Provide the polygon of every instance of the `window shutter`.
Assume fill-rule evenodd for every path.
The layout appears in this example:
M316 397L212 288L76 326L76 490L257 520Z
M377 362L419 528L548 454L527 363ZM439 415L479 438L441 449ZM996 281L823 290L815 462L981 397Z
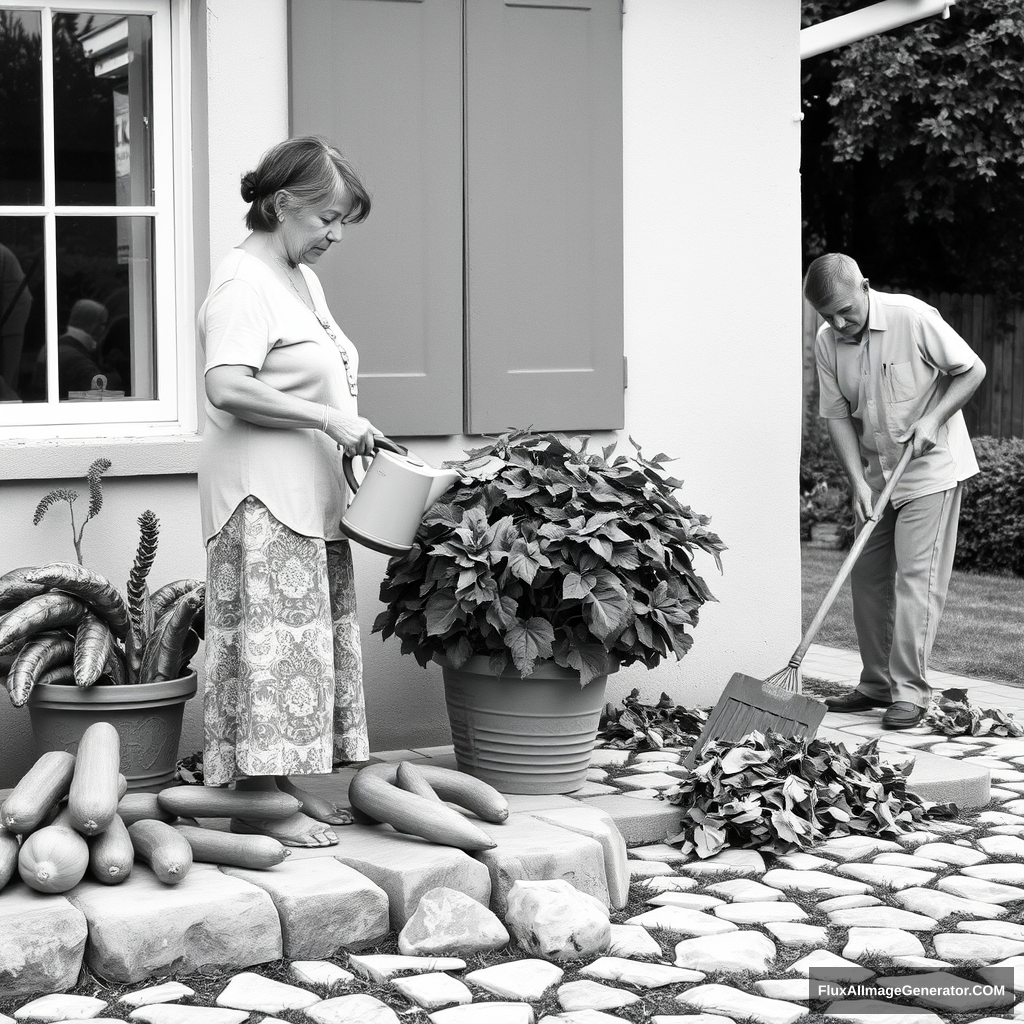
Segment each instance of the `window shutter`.
M472 433L497 431L509 426L573 430L623 427L621 10L619 0L466 0L467 350L467 430Z
M460 0L290 0L291 133L322 134L335 143L351 161L373 197L368 221L345 228L344 242L317 267L334 315L360 354L360 412L384 432L398 436L459 433L462 428L463 385L462 192L462 25Z

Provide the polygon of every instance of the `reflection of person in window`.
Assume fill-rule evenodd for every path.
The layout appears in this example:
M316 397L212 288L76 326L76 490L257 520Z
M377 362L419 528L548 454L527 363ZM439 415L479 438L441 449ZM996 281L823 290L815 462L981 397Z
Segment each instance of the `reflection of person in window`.
M107 388L119 388L120 380L117 374L105 368L99 361L98 348L107 326L107 309L102 303L88 299L80 299L73 304L65 332L58 338L58 369L60 400L67 400L69 391L87 391L92 389L94 377L101 374L107 377Z
M10 249L0 243L0 400L12 400L17 398L25 326L32 306L32 296L25 282L25 277L18 259Z

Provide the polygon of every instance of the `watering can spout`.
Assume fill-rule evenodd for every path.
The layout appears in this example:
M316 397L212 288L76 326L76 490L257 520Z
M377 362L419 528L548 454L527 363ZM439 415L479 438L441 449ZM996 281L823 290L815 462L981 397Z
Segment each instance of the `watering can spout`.
M428 493L424 512L432 506L448 488L452 486L460 478L460 474L454 470L442 470L436 472L436 476L430 488Z

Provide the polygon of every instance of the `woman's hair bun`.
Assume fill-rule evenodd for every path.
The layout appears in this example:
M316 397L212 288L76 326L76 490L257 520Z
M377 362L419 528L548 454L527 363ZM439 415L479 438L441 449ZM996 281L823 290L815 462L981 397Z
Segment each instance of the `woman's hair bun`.
M247 203L252 203L257 199L256 178L254 171L249 171L244 174L241 179L241 198Z

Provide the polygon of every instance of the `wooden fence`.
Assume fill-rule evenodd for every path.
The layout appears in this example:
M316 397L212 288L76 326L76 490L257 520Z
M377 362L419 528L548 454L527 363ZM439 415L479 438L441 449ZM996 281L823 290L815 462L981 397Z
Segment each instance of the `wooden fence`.
M994 296L939 293L922 293L917 296L936 307L947 322L965 339L987 366L987 377L963 411L971 436L1024 437L1024 308L998 311ZM803 303L803 369L805 416L817 417L817 383L813 351L814 336L821 321L808 303Z

